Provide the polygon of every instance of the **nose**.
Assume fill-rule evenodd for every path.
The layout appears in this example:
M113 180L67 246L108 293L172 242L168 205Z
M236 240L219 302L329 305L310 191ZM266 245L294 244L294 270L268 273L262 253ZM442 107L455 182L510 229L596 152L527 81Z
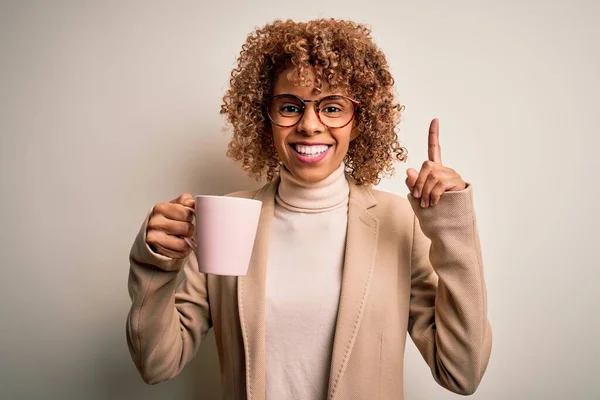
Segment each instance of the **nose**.
M316 110L316 104L312 103L308 103L301 119L297 125L297 131L306 135L312 136L323 132L325 128L319 119Z

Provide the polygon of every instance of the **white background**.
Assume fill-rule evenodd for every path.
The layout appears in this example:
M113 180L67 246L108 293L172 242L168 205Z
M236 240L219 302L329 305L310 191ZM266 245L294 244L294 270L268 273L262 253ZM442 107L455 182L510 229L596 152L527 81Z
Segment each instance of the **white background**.
M432 117L440 117L443 161L473 184L489 294L489 314L494 334L492 359L475 399L600 399L597 362L599 354L598 274L598 145L600 4L593 1L412 1L233 2L229 1L4 1L0 5L0 260L0 399L216 399L220 397L218 363L212 332L196 358L177 379L155 386L145 386L130 359L125 340L125 320L129 305L127 283L129 248L147 211L155 202L170 200L182 192L215 194L255 187L224 154L229 137L218 111L231 69L248 32L276 18L306 20L321 16L353 19L371 25L375 40L387 55L405 113L400 132L401 141L409 150L409 164L398 165L397 175L379 187L405 196L404 169L420 166L427 156L427 126ZM450 399L458 397L437 386L412 343L406 354L406 399Z

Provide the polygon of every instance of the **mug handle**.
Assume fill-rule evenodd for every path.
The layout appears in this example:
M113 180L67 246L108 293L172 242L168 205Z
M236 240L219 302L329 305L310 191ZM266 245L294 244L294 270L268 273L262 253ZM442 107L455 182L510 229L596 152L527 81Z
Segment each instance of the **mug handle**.
M188 245L191 249L196 250L198 246L197 245L194 237L190 238L186 237L183 237L183 239ZM193 212L194 220L195 218L195 209L185 206L184 207L192 211Z

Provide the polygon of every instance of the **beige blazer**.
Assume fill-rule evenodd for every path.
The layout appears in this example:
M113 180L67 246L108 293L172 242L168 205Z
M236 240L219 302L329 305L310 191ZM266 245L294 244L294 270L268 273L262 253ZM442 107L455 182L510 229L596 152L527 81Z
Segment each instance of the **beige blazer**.
M328 399L403 399L405 333L410 335L440 385L460 394L474 393L482 378L491 352L491 333L486 310L486 296L481 255L470 186L461 191L444 193L436 207L422 209L409 193L408 199L350 183L348 226L345 259L328 388ZM259 199L263 202L259 226L248 274L242 277L205 275L197 272L197 263L193 255L183 260L174 260L152 252L145 242L147 218L134 242L130 256L129 291L133 303L127 320L127 338L132 357L145 382L153 384L175 377L196 353L208 330L214 328L220 363L223 399L246 399L257 400L265 398L265 286L269 231L274 211L274 199L279 181L275 181L256 191L235 193L231 196ZM183 264L183 281L178 285L177 269Z

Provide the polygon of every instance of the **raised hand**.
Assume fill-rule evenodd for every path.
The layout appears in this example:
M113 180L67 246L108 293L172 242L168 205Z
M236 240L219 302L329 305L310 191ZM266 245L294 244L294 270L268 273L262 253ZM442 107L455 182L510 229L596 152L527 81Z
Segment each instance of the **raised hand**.
M405 182L413 196L421 199L421 207L435 206L439 201L442 194L447 191L454 191L466 189L466 183L457 172L452 169L442 165L441 154L441 149L439 141L439 123L438 119L433 119L429 127L428 144L428 160L423 163L420 172L410 167L407 171L407 178Z
M153 211L148 223L146 237L146 241L151 248L158 253L165 256L176 259L185 258L191 250L189 238L193 238L194 228L193 222L195 202L191 194L186 193L167 203L158 203L154 206Z

